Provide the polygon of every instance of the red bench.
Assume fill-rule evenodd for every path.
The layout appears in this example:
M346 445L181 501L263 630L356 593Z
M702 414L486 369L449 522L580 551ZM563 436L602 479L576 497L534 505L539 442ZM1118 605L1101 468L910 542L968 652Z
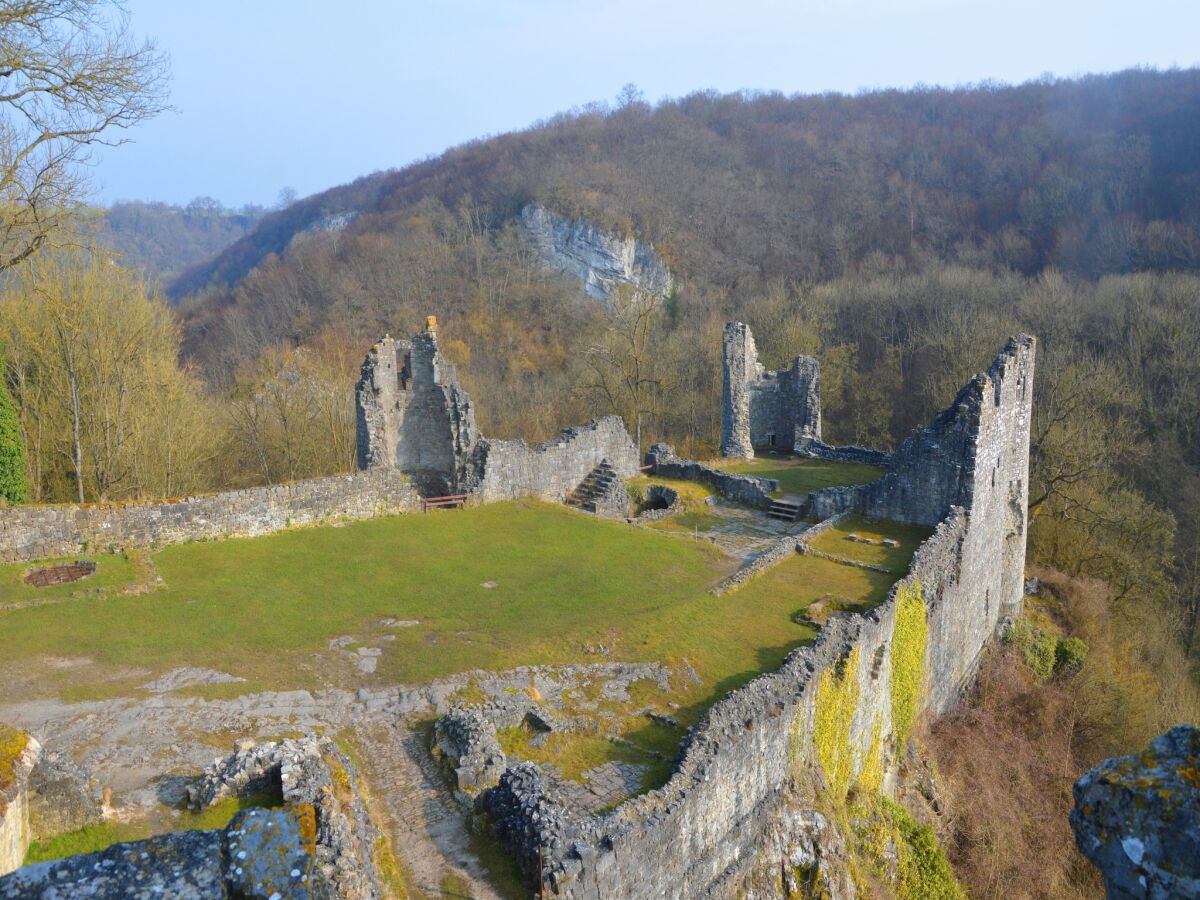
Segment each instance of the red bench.
M467 498L467 494L456 494L437 497L422 498L422 502L423 512L427 512L432 508L440 508L463 507Z

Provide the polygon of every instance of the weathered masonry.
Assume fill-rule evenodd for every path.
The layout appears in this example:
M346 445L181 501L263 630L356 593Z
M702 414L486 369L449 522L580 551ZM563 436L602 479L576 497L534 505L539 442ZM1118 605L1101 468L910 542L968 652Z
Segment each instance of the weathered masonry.
M604 417L588 425L565 430L558 438L531 449L522 441L483 438L476 426L472 402L459 383L454 369L437 347L437 319L429 318L424 331L403 342L385 336L369 350L356 391L359 467L368 470L391 468L401 472L424 497L463 493L482 503L530 495L559 502L578 487L593 470L607 463L621 480L638 474L638 452L619 417Z
M742 323L734 322L726 325L723 338L723 414L721 455L727 457L753 457L755 449L776 449L787 451L821 440L821 417L819 387L819 362L811 356L797 356L789 369L767 371L758 361L757 349L750 328Z
M974 672L984 646L1021 607L1025 543L1029 434L1036 341L1021 335L1011 340L985 373L975 377L928 427L916 430L891 459L884 475L872 484L814 492L807 500L820 516L849 511L936 526L884 603L866 613L833 616L812 645L794 650L779 670L759 677L715 704L687 737L673 775L664 787L628 801L605 815L581 815L560 804L534 764L510 767L483 797L501 834L537 880L556 896L595 899L622 896L686 897L751 895L755 876L771 884L780 872L823 871L826 853L837 855L836 825L819 812L818 793L834 792L834 804L860 777L886 792L913 719L921 710L937 716L953 707Z
M750 327L737 321L726 324L723 339L723 411L721 456L753 458L756 450L771 450L833 460L883 466L889 462L891 455L884 451L854 446L832 447L823 441L819 360L810 356L796 356L790 368L774 371L767 370L759 363L755 343Z

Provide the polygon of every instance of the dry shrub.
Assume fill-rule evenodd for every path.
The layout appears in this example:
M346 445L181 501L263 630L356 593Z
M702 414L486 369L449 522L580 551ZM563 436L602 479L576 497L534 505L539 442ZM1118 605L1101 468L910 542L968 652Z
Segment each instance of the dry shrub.
M1057 676L1039 687L1015 647L995 646L984 660L969 703L931 726L924 740L934 758L949 810L946 844L956 874L972 898L1091 898L1104 893L1097 871L1078 854L1067 818L1072 804L1071 785L1086 770L1105 758L1140 750L1155 736L1180 721L1196 721L1200 696L1184 656L1170 636L1170 623L1150 609L1114 607L1102 582L1070 578L1052 570L1036 571L1053 597L1048 609L1065 635L1083 639L1089 647L1086 662L1078 672Z

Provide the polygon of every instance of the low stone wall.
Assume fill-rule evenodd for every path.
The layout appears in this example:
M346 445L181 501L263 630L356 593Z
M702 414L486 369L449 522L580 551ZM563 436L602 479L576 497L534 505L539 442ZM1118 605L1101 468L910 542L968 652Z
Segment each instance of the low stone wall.
M485 503L531 496L553 501L561 501L581 483L593 469L606 459L622 480L638 475L638 453L621 420L617 416L599 418L588 425L565 430L558 438L531 449L523 441L487 439L481 453L482 475L473 496Z
M676 478L704 483L729 500L758 508L769 509L773 501L769 495L779 487L777 480L734 474L678 457L672 447L664 444L654 444L646 454L646 462L653 467L653 473L662 477Z
M0 510L0 561L21 561L75 555L85 547L100 548L172 543L231 535L250 536L266 534L295 525L312 524L329 517L364 518L419 509L419 498L398 470L380 467L356 473L168 501L13 507Z
M858 463L874 466L885 467L891 462L892 454L888 452L854 445L840 446L833 446L818 440L801 440L796 443L794 450L797 455L839 462Z
M102 852L31 865L0 878L0 898L89 896L240 897L337 897L352 900L374 900L382 895L373 860L376 831L359 797L355 768L330 739L311 736L301 739L246 745L206 769L198 785L188 792L194 806L202 807L226 797L241 795L269 780L280 786L284 808L242 810L224 830L178 832L114 846Z
M710 593L716 596L722 596L736 589L768 569L773 567L798 552L804 539L804 535L789 535L780 539L766 551L755 558L747 565L728 576L711 589Z

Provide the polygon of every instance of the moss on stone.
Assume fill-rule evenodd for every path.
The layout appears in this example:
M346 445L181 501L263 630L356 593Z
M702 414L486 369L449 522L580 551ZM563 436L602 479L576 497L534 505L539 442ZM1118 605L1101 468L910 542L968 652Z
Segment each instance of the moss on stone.
M16 761L24 751L28 742L28 735L24 732L0 722L0 790L7 786L13 779L14 767Z
M854 753L851 744L851 733L854 715L859 701L859 684L857 675L861 652L856 647L846 658L837 672L826 669L821 675L817 691L814 718L813 737L818 759L826 775L828 788L835 803L841 803L847 795L854 773Z
M892 725L897 747L903 747L912 733L919 709L928 634L927 611L920 583L916 581L909 585L903 585L898 590L892 646L892 670L891 691Z

